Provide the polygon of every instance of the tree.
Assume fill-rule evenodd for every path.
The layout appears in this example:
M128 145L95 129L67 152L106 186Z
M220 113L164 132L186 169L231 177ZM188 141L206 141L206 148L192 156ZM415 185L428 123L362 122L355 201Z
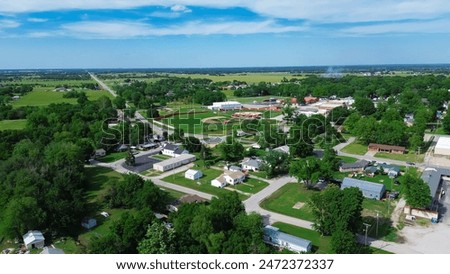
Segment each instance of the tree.
M19 198L15 198L9 202L8 206L5 210L4 220L3 225L4 230L2 234L12 238L18 237L19 238L26 232L29 230L42 228L45 223L46 218L46 214L43 209L40 208L38 203L36 199L31 197L21 197Z
M190 153L199 152L201 151L202 147L202 145L199 139L193 136L189 136L183 139L183 144L184 148L188 150Z
M230 136L228 136L225 142L219 144L218 148L220 152L222 157L225 161L229 161L233 162L238 161L243 159L244 152L244 148L243 145L236 140Z
M289 151L291 156L294 157L298 157L302 158L313 155L313 148L314 148L306 130L297 126L295 126L290 129L290 134L289 132L290 137L288 141Z
M350 111L345 107L337 107L333 109L332 109L329 114L327 118L329 121L334 123L337 125L342 125L346 119L350 114Z
M289 172L290 175L297 178L298 182L303 182L306 187L311 187L317 182L321 175L320 164L319 160L315 158L309 158L305 159L302 159L298 161L292 162Z
M355 234L347 230L337 229L339 230L334 231L331 238L331 246L333 250L336 254L356 254L360 253L360 249L361 249L359 244L357 241Z
M285 144L285 134L279 129L277 125L264 121L262 122L261 122L259 131L261 135L260 136L258 143L263 149L268 148L272 148L281 146Z
M214 229L218 231L229 230L233 228L233 221L235 217L241 213L245 213L245 208L236 192L225 192L227 193L220 194L218 199L214 197L211 201L210 208L212 215L212 222Z
M363 197L361 191L356 188L348 188L341 190L335 186L329 186L322 192L313 194L311 198L308 202L314 217L314 221L313 228L323 235L330 235L335 231L339 229L346 230L356 234L362 223L362 215L361 217Z
M288 173L289 169L289 160L288 162L289 155L283 152L278 151L274 150L272 150L268 152L261 158L263 163L261 170L265 171L266 173L268 178L272 178L278 175L284 174Z
M166 228L164 224L158 221L154 221L148 228L144 239L139 243L138 248L138 252L141 254L172 254L176 253L175 244L175 235L174 230Z
M212 150L208 147L202 144L201 147L200 154L200 158L205 166L205 167L209 167L209 161L207 161L211 158L212 154Z
M415 208L426 208L430 206L432 199L429 186L419 177L419 175L415 169L409 169L404 176L404 180L405 198L409 205Z
M129 150L128 151L125 161L125 164L129 166L134 166L135 164L135 157L132 152L133 151Z
M184 130L180 128L175 128L173 131L173 133L167 138L171 141L176 142L182 141L184 137Z
M363 98L359 97L361 98L356 98L354 103L353 105L360 114L366 116L373 114L376 112L376 109L371 99L367 98Z
M119 96L118 96L113 99L113 103L117 109L125 109L126 107L126 101L123 97Z
M444 130L446 134L450 134L450 115L448 114L447 114L442 121L442 125Z

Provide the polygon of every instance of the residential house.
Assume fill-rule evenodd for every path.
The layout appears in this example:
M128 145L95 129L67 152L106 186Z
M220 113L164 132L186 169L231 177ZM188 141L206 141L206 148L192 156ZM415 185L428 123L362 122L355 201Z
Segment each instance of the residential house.
M177 168L195 161L196 160L196 156L194 155L188 154L184 154L177 157L168 159L157 163L153 164L153 169L163 172Z
M167 155L173 157L179 157L180 155L184 155L189 153L190 152L178 146L173 144L167 143L163 148L162 153L163 155Z
M383 173L388 175L390 178L394 178L398 176L400 173L400 169L399 167L387 164L378 164L377 166Z
M383 196L385 191L385 186L382 184L375 183L356 179L346 177L343 181L341 186L341 190L342 189L353 187L360 189L364 197L371 199L374 199L379 200L384 197Z
M203 175L202 171L189 169L185 173L185 178L192 180L196 180L200 179Z
M85 218L84 218L81 224L81 226L87 229L90 229L96 226L97 226L97 220L95 218L91 218L87 217Z
M281 232L278 228L268 225L263 228L264 237L264 241L269 244L278 247L287 249L291 251L299 253L303 253L310 252L312 248L312 242L308 240L301 238L288 234Z
M438 205L441 198L444 193L442 191L443 179L444 179L448 182L450 179L450 169L437 168L433 168L427 167L422 174L421 178L424 182L428 184L430 191L430 196L433 198L432 203L432 207Z
M339 168L339 171L342 172L363 172L365 169L369 164L369 162L365 160L361 160L354 163L342 163Z
M404 154L406 150L406 148L401 146L397 146L380 144L370 143L368 147L369 151L378 152L385 152L395 154Z
M234 172L238 171L242 171L242 168L238 166L232 165L225 165L224 168L224 170L232 171Z
M374 177L379 171L378 167L374 166L369 166L365 168L364 172L367 176L372 177Z
M45 238L42 233L42 232L35 230L31 230L22 236L23 237L23 241L27 249L38 248L43 248L45 244Z
M207 201L208 200L197 195L193 195L187 194L183 196L166 207L171 212L177 212L180 206L184 204L197 203L202 203Z
M277 151L287 154L290 154L290 151L288 146L286 145L278 147L272 150Z
M224 173L215 179L211 181L211 185L214 186L222 188L226 186L227 184L234 185L244 182L246 176L243 172L239 171L225 171Z
M262 162L260 160L256 159L250 159L241 163L243 169L246 170L259 171L262 165Z

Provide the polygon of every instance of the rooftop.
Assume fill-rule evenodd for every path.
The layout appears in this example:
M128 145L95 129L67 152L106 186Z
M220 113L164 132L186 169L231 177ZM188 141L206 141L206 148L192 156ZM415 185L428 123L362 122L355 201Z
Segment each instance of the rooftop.
M306 249L311 245L311 241L307 240L288 234L281 232L278 228L268 225L264 227L264 234L273 238L273 239L277 239L281 242L287 242L294 245L298 246L303 247Z
M361 168L364 168L368 166L369 162L365 160L361 160L354 163L342 163L341 166L342 169Z
M376 183L355 179L346 177L343 181L342 186L342 188L352 187L356 187L360 189L363 189L368 191L379 192L383 191L385 185Z
M450 149L450 137L439 137L439 138L435 147L435 148L440 149Z
M153 164L156 165L169 165L175 163L177 163L181 161L193 158L195 159L195 155L189 154L183 154L178 157L174 158L172 158Z
M370 148L372 147L376 147L383 150L392 150L405 151L406 149L405 147L399 146L388 145L380 144L370 143L368 147Z
M432 196L433 198L438 189L442 176L450 176L450 170L448 169L444 169L426 168L422 174L421 179L426 183L429 185L431 197Z

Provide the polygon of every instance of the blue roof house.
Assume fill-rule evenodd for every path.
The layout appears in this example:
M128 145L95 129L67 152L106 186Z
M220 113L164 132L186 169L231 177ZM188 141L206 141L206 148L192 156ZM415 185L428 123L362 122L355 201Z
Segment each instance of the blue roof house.
M310 252L312 247L311 241L307 240L288 234L279 231L279 229L275 227L268 225L263 228L264 234L264 241L269 244L275 246L282 248L285 248L289 250L294 252L303 253Z
M383 197L385 190L385 186L382 184L374 183L366 181L350 178L346 178L345 177L342 183L341 188L342 189L353 187L360 189L364 197L371 199L374 199L379 200Z

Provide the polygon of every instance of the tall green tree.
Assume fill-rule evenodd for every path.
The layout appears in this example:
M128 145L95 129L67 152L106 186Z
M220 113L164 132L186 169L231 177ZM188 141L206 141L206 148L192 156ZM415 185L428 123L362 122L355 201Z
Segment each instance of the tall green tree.
M267 175L268 178L272 178L279 175L285 174L289 172L289 155L286 153L274 150L270 150L272 151L267 152L261 159L263 163L261 170L265 171Z
M419 175L415 169L409 169L404 176L404 181L403 181L405 193L405 199L409 205L415 208L426 208L431 205L432 199L429 186L419 177Z
M155 221L150 225L149 225L144 239L138 244L138 250L140 254L172 254L176 253L175 244L175 234L173 229L167 229L163 223Z
M226 137L226 141L218 145L218 148L220 152L222 157L225 161L229 161L233 162L238 161L243 159L244 151L245 150L242 144L240 143L235 139L230 136Z

